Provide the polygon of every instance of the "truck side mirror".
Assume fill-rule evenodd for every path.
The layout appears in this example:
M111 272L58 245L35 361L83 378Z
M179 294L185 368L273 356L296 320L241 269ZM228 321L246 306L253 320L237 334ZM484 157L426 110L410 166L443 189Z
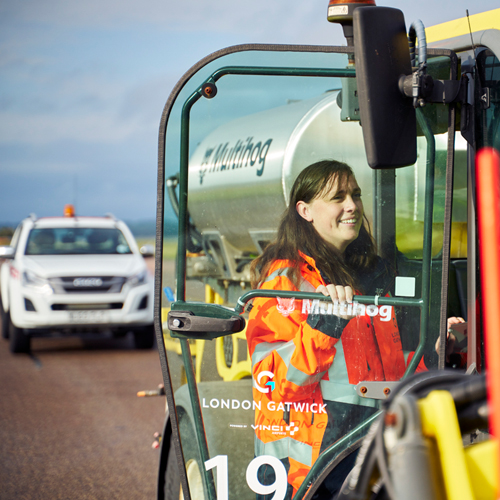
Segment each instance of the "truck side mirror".
M417 158L416 135L416 117L411 98L406 97L400 92L398 83L401 76L411 75L412 71L408 41L403 13L398 9L368 6L354 10L353 18L355 65L361 121L368 163L371 168L378 169L400 167L414 164Z
M0 246L0 259L13 259L15 255L15 250L13 247L9 246Z

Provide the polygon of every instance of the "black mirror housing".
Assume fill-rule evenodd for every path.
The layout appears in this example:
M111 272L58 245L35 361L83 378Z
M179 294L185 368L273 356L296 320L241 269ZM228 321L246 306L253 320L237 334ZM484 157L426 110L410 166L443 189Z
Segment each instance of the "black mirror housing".
M400 10L386 7L366 7L354 10L353 19L355 61L360 115L368 164L373 169L395 168L415 164L417 156L416 137L417 133L416 116L411 98L404 96L399 89L399 81L401 76L411 75L412 71L407 33L403 14Z

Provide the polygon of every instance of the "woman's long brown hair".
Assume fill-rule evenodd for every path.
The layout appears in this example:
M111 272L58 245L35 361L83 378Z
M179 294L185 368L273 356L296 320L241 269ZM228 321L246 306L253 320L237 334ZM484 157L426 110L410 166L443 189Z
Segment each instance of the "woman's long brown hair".
M325 160L310 165L299 174L291 190L289 205L283 216L279 227L276 241L268 245L261 256L254 261L251 267L252 287L256 288L266 277L272 262L278 259L285 259L291 263L292 271L288 276L299 289L301 278L300 269L304 261L299 251L313 258L317 266L332 284L359 287L358 276L372 268L376 260L376 250L374 241L371 235L368 221L365 216L358 237L347 247L343 255L332 245L321 237L312 224L298 214L296 207L298 201L309 203L329 192L337 181L337 190L344 189L354 175L352 170L347 164L333 160Z

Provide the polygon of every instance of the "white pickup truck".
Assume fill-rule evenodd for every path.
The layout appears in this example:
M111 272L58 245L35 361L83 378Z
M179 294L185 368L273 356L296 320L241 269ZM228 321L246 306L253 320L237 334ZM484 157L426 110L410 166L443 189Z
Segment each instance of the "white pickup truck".
M105 217L77 217L70 211L69 216L36 218L32 215L21 222L14 233L10 246L0 247L0 259L5 259L0 270L0 305L2 336L10 339L10 348L13 353L30 352L31 336L83 335L124 336L129 332L133 332L136 348L152 348L155 336L153 322L153 278L148 271L144 258L126 224L110 215Z

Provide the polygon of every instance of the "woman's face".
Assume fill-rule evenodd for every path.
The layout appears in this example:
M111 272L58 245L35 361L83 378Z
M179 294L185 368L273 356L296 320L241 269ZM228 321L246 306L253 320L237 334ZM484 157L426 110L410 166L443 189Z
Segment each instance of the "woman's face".
M363 204L361 198L361 191L355 179L351 177L344 189L339 189L338 181L334 182L330 191L314 199L309 203L300 200L296 205L297 212L306 220L312 223L316 230L323 239L330 243L343 253L348 245L358 237L363 220Z

